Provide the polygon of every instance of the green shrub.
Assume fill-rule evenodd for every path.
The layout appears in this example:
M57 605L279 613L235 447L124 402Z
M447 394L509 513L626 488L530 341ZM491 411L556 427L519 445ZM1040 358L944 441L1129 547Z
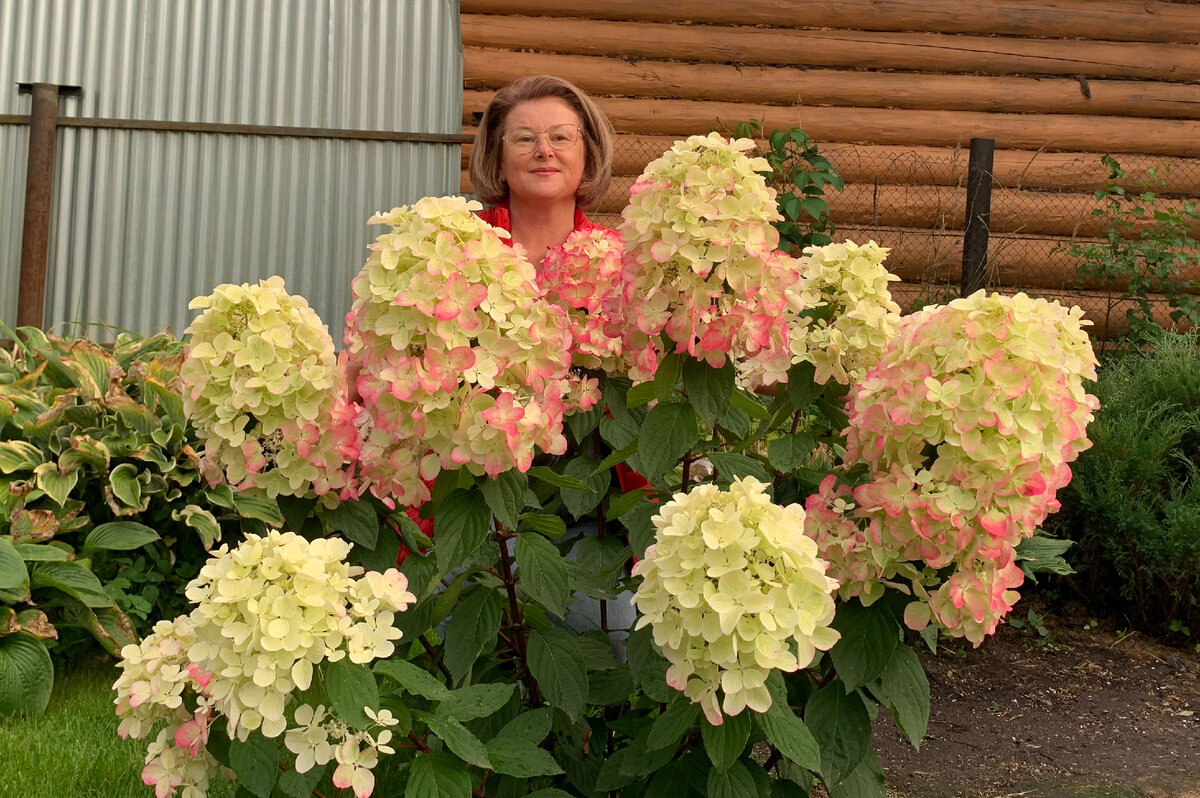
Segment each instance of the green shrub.
M195 436L185 419L176 382L183 347L169 335L120 338L110 350L86 339L70 340L49 336L34 328L23 328L13 351L0 351L0 714L18 710L40 712L48 699L53 677L49 659L97 641L113 655L159 618L177 616L184 607L183 588L207 556L206 549L220 538L241 537L243 522L281 521L275 502L207 485L200 475Z
M1153 350L1112 361L1101 370L1095 392L1102 404L1087 432L1095 446L1082 453L1075 466L1073 483L1060 495L1064 511L1054 519L1054 527L1077 542L1066 557L1079 572L1078 583L1100 611L1127 618L1132 625L1162 634L1188 627L1200 630L1200 341L1195 334L1158 333Z
M1190 200L1177 206L1155 206L1157 196L1149 186L1165 183L1158 168L1150 168L1141 192L1128 192L1124 186L1129 178L1117 160L1106 154L1101 161L1109 171L1110 186L1095 192L1095 198L1103 204L1090 214L1107 222L1106 234L1100 243L1072 244L1067 250L1070 257L1082 259L1077 272L1080 284L1086 281L1104 286L1107 303L1098 331L1104 340L1111 339L1110 329L1116 322L1113 315L1118 304L1126 306L1124 313L1128 328L1121 338L1124 342L1138 346L1146 344L1160 329L1151 294L1161 294L1169 308L1166 313L1171 325L1193 326L1200 323L1200 299L1195 294L1200 284L1184 277L1184 270L1200 261L1200 243L1190 233L1191 226L1200 218L1196 203Z
M831 242L835 230L824 195L826 188L832 187L840 191L844 188L844 180L827 159L819 154L817 146L800 127L774 129L766 136L768 145L758 152L771 166L771 173L763 173L767 180L778 191L777 204L783 219L772 224L780 234L780 247L799 255L807 246L822 246ZM735 136L753 139L764 134L760 120L750 119L737 125Z

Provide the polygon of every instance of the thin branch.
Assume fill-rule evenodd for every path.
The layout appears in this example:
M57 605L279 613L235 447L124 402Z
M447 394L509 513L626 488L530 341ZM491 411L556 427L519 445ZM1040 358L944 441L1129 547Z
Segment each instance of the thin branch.
M533 678L528 666L527 645L524 622L518 603L515 589L516 579L513 574L511 561L506 541L511 537L506 534L504 528L497 523L497 533L495 537L499 547L503 572L503 580L509 601L509 620L515 633L516 643L514 648L521 663L521 676L525 682L530 700L535 706L541 703L536 681Z
M408 737L416 746L419 750L427 754L432 753L431 750L424 741L413 732L409 730Z
M444 662L443 658L437 654L425 635L421 634L418 638L428 654L432 658L439 669L448 680L453 684L453 678Z

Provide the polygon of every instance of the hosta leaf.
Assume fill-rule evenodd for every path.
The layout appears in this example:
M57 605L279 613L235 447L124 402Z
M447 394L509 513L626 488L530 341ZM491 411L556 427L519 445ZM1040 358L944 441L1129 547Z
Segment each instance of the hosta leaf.
M53 463L43 463L35 468L36 485L60 506L64 506L70 493L76 487L79 475L77 470L70 470L65 473L60 472L59 466Z
M10 538L0 536L0 589L22 597L28 596L30 581L29 575L25 562ZM13 601L22 600L18 598Z
M79 600L86 606L93 608L114 606L112 600L105 592L98 578L78 561L69 562L42 562L33 564L30 570L30 585L32 590L45 589L57 589Z
M236 510L242 517L256 519L272 527L281 527L283 523L283 516L276 501L266 496L263 492L255 490L234 491L233 498Z
M10 715L21 712L39 716L48 704L53 685L54 671L49 654L42 642L25 632L0 637L0 715Z
M83 544L83 551L104 550L132 550L140 548L160 538L158 533L146 525L131 521L115 521L97 526L89 533Z
M182 508L172 512L172 520L182 520L186 525L194 530L200 538L205 549L210 549L221 536L221 527L214 515L208 510L197 505L189 504Z
M11 474L21 471L31 470L42 463L44 459L39 448L28 442L19 440L0 442L0 472Z
M110 473L109 478L112 494L122 503L128 507L142 509L142 485L138 478L138 471L136 466L130 463L122 463L114 468Z

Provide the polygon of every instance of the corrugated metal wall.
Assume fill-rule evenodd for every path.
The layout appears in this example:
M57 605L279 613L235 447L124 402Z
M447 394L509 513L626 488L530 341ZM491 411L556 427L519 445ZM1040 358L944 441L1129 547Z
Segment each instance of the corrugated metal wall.
M309 299L339 342L351 279L365 260L366 246L380 229L364 225L370 214L426 196L457 192L460 147L451 144L59 127L46 322L98 321L147 333L168 324L180 332L190 320L186 302L222 282L244 282L280 273L291 291ZM457 0L0 0L0 114L28 114L31 98L17 95L16 82L48 82L83 86L82 98L60 100L60 116L452 134L461 132L461 59ZM0 319L15 320L28 127L0 124Z

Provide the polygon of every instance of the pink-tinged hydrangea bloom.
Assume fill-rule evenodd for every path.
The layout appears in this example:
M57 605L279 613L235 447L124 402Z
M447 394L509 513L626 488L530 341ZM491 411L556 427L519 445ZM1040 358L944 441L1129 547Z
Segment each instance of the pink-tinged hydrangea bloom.
M817 545L803 534L805 512L799 505L779 506L771 502L763 483L749 477L735 480L726 492L709 483L677 495L655 515L656 538L632 573L643 578L632 600L640 615L636 629L651 625L655 641L671 664L667 674L668 684L701 705L711 725L720 725L724 715L737 715L746 707L764 713L772 703L765 682L772 668L790 672L808 666L819 650L828 650L840 636L828 626L836 613L832 596L839 583L826 575L827 563L817 557Z
M620 228L627 252L621 302L612 315L644 338L664 332L676 345L676 349L719 366L732 357L744 385L755 387L784 380L792 357L785 311L801 312L800 295L790 290L801 280L797 261L777 249L779 238L771 223L780 219L775 192L758 172L769 169L765 159L747 156L755 144L749 139L728 140L716 133L683 140L647 167L633 187Z
M903 319L882 357L851 394L846 462L865 461L870 479L853 490L853 503L846 488L836 488L831 477L809 501L807 534L817 540L847 592L868 602L879 596L881 582L909 580L915 596L929 605L910 607L905 619L915 629L932 620L949 633L978 643L995 628L1016 599L1022 576L1013 550L1059 507L1055 493L1071 479L1070 463L1090 444L1084 433L1099 402L1084 390L1083 380L1095 378L1096 361L1078 309L1020 295L1006 297L982 291L944 306L928 308ZM943 585L934 572L950 567L952 574Z
M184 409L204 443L202 470L213 480L221 474L235 487L262 487L270 495L304 495L310 488L319 495L332 494L351 499L357 491L351 465L360 445L354 419L358 408L348 402L343 368L339 366L328 330L303 298L286 293L282 278L272 277L255 285L220 285L211 295L194 299L188 307L205 309L186 331L191 336L181 374Z
M805 361L815 364L815 381L822 385L832 379L844 385L855 385L877 363L900 321L900 308L891 298L888 282L900 280L883 266L888 250L871 241L864 245L847 242L807 248L801 262L803 278L796 290L801 296L798 304L810 311L789 314L790 342L793 364Z
M563 308L568 313L572 338L572 366L585 369L601 370L611 375L629 376L635 382L652 379L660 357L653 340L635 329L626 330L624 317L615 310L621 306L624 246L618 233L602 228L586 231L574 231L563 244L549 249L538 270L537 280L547 300ZM591 378L571 376L574 393L580 397L573 404L586 408L600 399L598 382Z
M465 466L473 473L494 475L512 468L529 468L534 448L559 455L566 450L561 421L568 410L571 333L566 311L543 300L534 269L520 249L505 245L506 232L489 226L472 212L483 206L457 197L427 198L370 219L392 228L378 237L366 264L352 282L353 306L347 317L345 344L349 359L360 367L357 385L366 413L360 457L362 473L376 495L409 506L429 499L427 484L441 469Z
M415 602L403 574L394 569L366 573L344 561L351 545L338 538L313 540L272 530L266 536L250 535L234 550L222 545L186 589L187 598L196 605L188 616L158 623L145 641L122 649L121 675L114 686L120 735L141 738L164 719L168 723L147 756L143 779L166 797L180 787L200 789L218 769L204 747L215 716L225 716L229 737L244 740L256 729L269 739L284 736L301 772L335 758L335 748L350 740L360 753L351 766L350 778L358 795L368 795L373 781L362 772L376 752L390 753L388 730L376 736L350 731L340 718L325 715L324 707L297 706L292 715L298 727L288 728L287 710L295 691L310 688L317 663L345 658L360 664L393 655L400 632L394 626L395 614ZM378 726L394 725L389 712L372 717ZM195 696L195 711L186 710L185 696Z

